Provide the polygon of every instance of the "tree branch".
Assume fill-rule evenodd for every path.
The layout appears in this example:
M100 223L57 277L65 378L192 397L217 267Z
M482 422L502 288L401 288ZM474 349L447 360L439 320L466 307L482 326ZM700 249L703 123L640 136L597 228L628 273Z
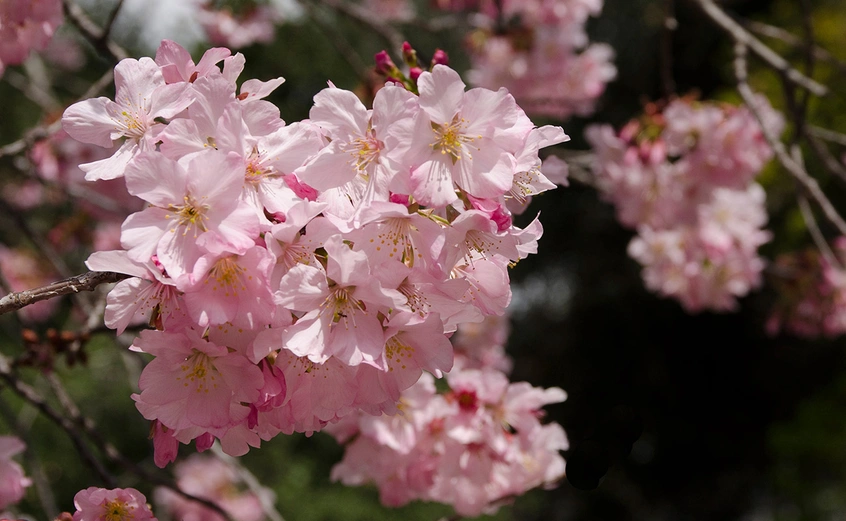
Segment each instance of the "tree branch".
M80 7L71 0L64 0L63 5L65 14L69 20L80 32L98 52L109 60L115 63L123 59L128 57L128 53L115 43L108 39L108 32L98 27L87 15Z
M734 71L737 81L737 89L749 109L758 122L765 139L784 168L791 174L810 197L819 205L827 219L836 226L841 234L846 235L846 223L826 196L816 180L799 164L791 158L784 145L772 132L762 119L761 115L756 108L755 95L748 83L748 75L746 58L747 46L742 40L736 40L735 47Z
M807 47L811 49L816 59L831 64L846 75L846 63L834 56L825 49L817 45L813 45L805 41L791 33L779 27L756 21L750 21L745 24L751 31L759 35L777 39L791 46L800 48Z
M70 294L74 294L84 291L92 291L102 284L118 282L129 277L128 275L111 272L89 272L52 283L42 287L9 294L0 299L0 315L20 309L36 302Z
M394 53L401 53L402 45L405 40L404 36L397 30L381 20L377 14L355 3L341 0L312 0L318 3L328 7L370 28L386 41Z
M818 96L824 96L829 93L829 89L794 68L783 58L755 37L741 25L733 19L712 0L694 0L709 18L731 36L736 41L753 52L773 68L781 73L791 82L808 90Z
M12 369L7 358L0 354L0 378L17 394L27 402L34 406L49 419L66 432L77 451L85 462L97 473L100 478L108 487L113 488L117 486L116 480L93 454L72 422L57 411L40 396L35 389L20 380Z

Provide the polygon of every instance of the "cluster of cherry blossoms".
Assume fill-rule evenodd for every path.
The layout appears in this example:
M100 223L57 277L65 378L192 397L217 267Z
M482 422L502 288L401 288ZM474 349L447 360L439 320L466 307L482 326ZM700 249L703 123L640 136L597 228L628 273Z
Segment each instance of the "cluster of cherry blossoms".
M512 224L512 210L522 211L529 196L555 187L542 173L538 149L569 139L559 127L535 127L506 90L467 90L456 72L440 63L418 75L413 92L395 83L379 90L369 111L352 92L331 86L317 94L308 120L286 125L275 106L263 99L284 81L248 80L236 87L245 59L222 48L210 49L197 64L180 46L165 40L153 59L124 59L115 68L116 100L103 97L73 104L63 115L63 129L75 139L104 147L123 141L112 156L80 166L89 181L123 178L129 193L147 203L144 209L127 217L120 230L121 249L93 253L86 263L90 269L128 274L108 295L105 323L120 333L132 324L147 323L155 329L142 331L131 348L156 357L143 370L134 400L140 413L154 424L155 462L162 467L175 458L179 444L194 440L201 451L219 439L226 453L237 456L280 433L313 432L355 411L396 413L400 393L415 384L424 370L439 377L453 366L453 350L447 337L460 324L503 313L510 299L508 266L535 251L542 229L537 218L522 230Z
M735 309L736 299L761 284L761 272L765 263L757 254L758 247L769 240L770 233L762 229L767 220L764 189L752 181L772 156L772 152L764 140L758 122L748 109L680 99L672 102L661 112L654 110L642 119L630 122L618 134L608 125L590 127L585 135L597 154L594 172L600 190L616 207L618 218L623 225L637 229L638 234L629 245L629 254L644 266L643 276L648 289L679 300L688 311ZM772 109L765 98L759 98L756 109L771 130L778 135L784 125L781 116Z
M616 69L613 64L614 52L607 44L590 43L584 27L588 18L599 14L602 8L603 0L480 0L471 2L463 1L450 1L438 2L441 7L448 9L472 9L479 14L473 18L478 27L467 38L471 52L472 68L468 75L471 84L481 87L493 88L506 87L528 113L564 119L573 114L585 116L593 112L595 103L605 90L605 85L616 77Z
M6 0L0 3L0 66L0 77L7 66L22 64L32 50L39 51L45 49L49 43L57 27L63 23L62 0Z
M23 469L18 463L11 459L25 450L26 446L20 439L14 436L0 436L0 518L13 517L9 514L4 513L5 509L17 503L23 498L26 488L31 485L31 480L25 476Z
M541 389L524 382L510 383L506 372L500 368L511 365L503 350L505 320L497 324L495 316L481 324L462 325L455 336L456 348L455 366L446 378L450 389L439 394L431 375L425 374L418 382L402 393L399 406L400 414L376 416L361 414L347 417L329 428L339 441L347 443L344 458L333 470L332 477L348 485L375 484L379 489L382 503L389 506L400 506L414 500L435 501L452 505L458 514L469 517L492 512L509 500L539 486L551 487L564 476L565 463L559 452L568 448L567 437L559 424L540 424L543 405L565 401L566 395L560 388Z
M222 45L233 48L241 48L258 43L271 43L275 37L275 22L280 18L271 6L252 2L242 2L237 12L227 7L219 8L215 6L216 2L205 0L199 4L196 14L196 19L204 31L209 42L214 45Z
M822 255L815 249L780 255L775 262L774 269L776 276L774 280L779 296L767 325L768 332L775 335L780 329L802 337L813 338L821 336L832 338L846 333L846 237L841 236L834 241L831 257Z

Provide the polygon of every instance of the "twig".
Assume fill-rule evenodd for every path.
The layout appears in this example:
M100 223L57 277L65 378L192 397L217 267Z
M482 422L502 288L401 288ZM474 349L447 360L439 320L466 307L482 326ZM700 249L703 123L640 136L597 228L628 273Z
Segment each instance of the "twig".
M43 511L49 518L53 518L59 514L53 493L46 476L43 466L37 456L34 449L31 444L27 444L24 454L25 462L33 481ZM27 432L19 422L11 408L4 400L0 399L0 413L6 421L11 430L22 440L27 438Z
M24 75L13 70L8 70L3 77L7 82L29 99L39 106L43 111L50 112L58 110L60 107L56 99L39 85L31 81Z
M48 124L35 127L26 132L23 137L11 143L0 147L0 157L17 154L27 149L39 140L46 138L58 132L61 128L61 119ZM78 100L82 100L90 98L98 93L113 81L113 70L110 69L100 77Z
M367 84L369 80L368 75L368 67L364 62L355 49L339 32L320 19L320 15L309 2L303 4L309 16L314 22L318 29L343 57L363 83Z
M117 484L116 480L93 454L82 438L79 432L73 423L49 404L30 386L20 380L11 368L8 359L0 354L0 377L13 391L30 404L34 406L48 418L66 432L77 451L85 462L93 469L107 486L114 488Z
M815 155L821 160L828 171L838 177L841 181L846 182L846 167L832 155L827 146L816 136L806 128L804 135Z
M14 221L19 230L35 247L39 252L53 267L58 275L66 278L71 276L72 272L63 258L50 243L46 241L31 227L29 222L25 215L9 206L4 199L0 199L0 211L4 212L8 217Z
M379 15L355 3L341 0L312 0L334 10L370 28L386 41L394 53L400 54L405 37L398 30L383 22Z
M737 42L753 52L773 68L783 74L789 81L806 89L818 96L824 96L829 93L829 89L794 68L783 58L755 37L741 25L733 19L712 0L694 0L709 18L730 35Z
M124 0L117 0L115 7L111 11L107 20L102 30L102 33L100 37L101 44L106 42L109 38L115 21L122 7Z
M673 75L673 35L678 25L674 12L675 0L664 0L664 22L661 31L660 56L660 69L662 93L664 97L668 98L675 94L676 87Z
M738 91L751 112L758 122L765 139L774 152L776 157L788 172L792 175L811 198L819 205L827 219L836 226L841 234L846 235L846 222L839 214L824 193L815 179L809 175L805 169L791 158L782 142L775 137L771 130L764 122L756 106L754 93L748 83L748 76L746 58L747 46L742 40L736 40L734 66Z
M842 268L841 265L825 240L817 223L807 199L804 195L798 195L797 200L799 208L811 236L814 242L829 266Z
M820 127L809 125L807 128L808 133L814 136L824 140L846 146L846 134L844 134Z
M750 21L745 24L751 31L763 36L774 38L795 47L809 47L817 60L824 61L831 64L842 72L846 74L846 62L842 61L823 48L817 45L812 45L782 28L755 21Z
M102 284L117 282L129 277L128 275L111 272L89 272L46 285L42 287L9 294L0 299L0 315L22 308L35 302L46 300L64 295L78 293L82 291L92 291Z
M110 61L115 63L123 59L128 57L128 53L115 43L107 39L107 32L99 28L76 3L71 0L64 0L63 5L65 14L69 20L89 42L95 49Z
M261 504L265 514L271 521L284 521L284 519L275 507L272 500L268 496L268 491L263 487L255 476L235 458L223 452L219 445L215 443L212 447L212 451L214 455L235 469L249 489L257 498Z

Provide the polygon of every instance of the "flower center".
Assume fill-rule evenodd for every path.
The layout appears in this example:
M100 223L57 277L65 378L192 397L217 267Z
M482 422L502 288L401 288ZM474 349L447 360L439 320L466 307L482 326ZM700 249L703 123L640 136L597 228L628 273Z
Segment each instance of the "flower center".
M128 521L134 518L133 514L131 512L132 508L127 505L126 503L118 499L107 501L104 506L104 515L103 517L104 521Z
M212 290L216 292L219 288L225 291L225 297L238 296L238 290L244 291L248 290L242 278L247 270L235 262L232 257L226 257L216 262L211 270L208 278L206 279L205 284L209 284L209 280L213 280L217 283L213 285ZM248 280L253 277L248 275Z
M435 140L430 146L436 151L440 151L442 155L449 155L454 165L466 153L467 159L472 159L472 155L464 149L464 145L473 141L478 138L466 135L462 132L466 126L466 121L462 118L455 116L451 122L443 125L432 122L431 127L435 136Z
M196 236L196 230L203 232L207 230L205 223L206 218L205 213L208 209L208 205L200 204L190 195L185 195L183 205L169 205L168 209L176 214L178 221L178 226L185 226L184 234L188 233L192 227L196 227L195 234ZM165 218L171 218L170 213Z
M355 139L347 145L343 147L343 151L351 153L352 161L356 169L360 172L365 170L373 162L378 162L380 152L384 145L377 139L370 129L364 137Z
M415 349L409 345L402 342L397 336L392 336L386 343L385 348L386 356L389 368L389 372L394 370L394 366L398 366L402 369L406 369L408 361L412 358Z
M188 387L194 384L196 393L208 393L211 388L216 390L217 386L216 380L219 373L212 363L211 358L204 353L195 350L194 354L188 357L180 367L183 376L176 379L182 381L184 386Z

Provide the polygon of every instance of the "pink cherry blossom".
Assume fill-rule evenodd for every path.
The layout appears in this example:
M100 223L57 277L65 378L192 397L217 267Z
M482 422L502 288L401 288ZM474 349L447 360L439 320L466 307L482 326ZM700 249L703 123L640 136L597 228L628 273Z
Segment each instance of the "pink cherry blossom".
M116 139L127 138L112 157L79 166L86 172L86 180L111 179L121 177L130 161L141 152L154 149L153 134L164 126L157 122L157 118L171 118L189 106L193 101L186 93L185 83L167 85L158 66L152 59L146 57L139 60L128 58L121 61L115 68L115 81L116 89L115 102L104 97L80 101L65 110L62 120L63 129L77 140L107 148L111 148Z
M91 487L77 493L74 498L74 504L77 510L73 515L73 521L100 521L104 520L115 521L157 521L147 504L146 497L137 490L132 488L111 490L95 487Z
M19 438L12 436L0 436L0 511L19 502L24 497L25 489L31 485L31 480L25 476L23 469L18 463L14 462L11 458L25 450L26 446Z
M32 50L40 51L45 49L50 41L56 29L63 22L62 5L61 0L11 0L0 3L0 40L3 44L0 48L0 76L2 76L6 66L22 64Z
M251 403L256 400L263 381L261 370L238 353L230 353L226 347L217 345L205 340L194 329L185 329L178 333L143 331L134 344L137 349L157 356L144 368L139 383L141 394L132 395L140 412L149 420L157 419L169 429L184 429L189 427L212 428L226 427L242 421L250 411L241 402Z

